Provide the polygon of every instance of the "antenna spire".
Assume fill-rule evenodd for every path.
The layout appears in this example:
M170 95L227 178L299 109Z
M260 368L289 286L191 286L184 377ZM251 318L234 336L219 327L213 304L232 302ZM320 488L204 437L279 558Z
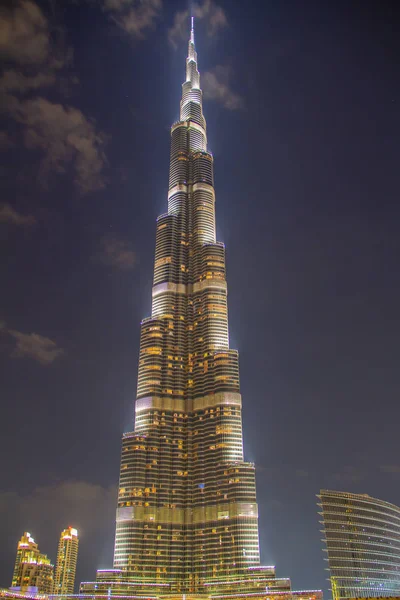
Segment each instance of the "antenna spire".
M190 40L194 45L194 18L192 15L191 20L191 31Z
M188 70L189 63L197 63L197 54L195 48L194 25L194 17L191 17L191 25L190 38L188 44L187 68L187 81L191 80L193 82L192 78L192 74L190 70L192 67ZM197 69L197 66L194 68Z

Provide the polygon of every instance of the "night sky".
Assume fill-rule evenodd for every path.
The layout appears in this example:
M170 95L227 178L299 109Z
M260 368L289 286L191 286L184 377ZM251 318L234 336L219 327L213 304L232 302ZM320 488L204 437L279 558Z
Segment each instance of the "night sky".
M294 589L327 588L315 496L321 488L367 493L400 506L399 403L400 277L399 264L400 14L398 2L294 0L206 0L192 8L196 17L196 38L210 148L215 158L217 237L227 248L231 348L239 349L246 459L256 462L262 562L276 565L278 576L291 576ZM140 320L150 312L156 217L167 210L170 126L178 117L188 38L188 5L184 1L160 0L2 0L0 11L0 120L1 170L0 241L1 245L0 344L1 417L0 424L0 586L10 586L18 537L27 529L54 561L60 531L69 524L78 528L80 536L77 582L94 579L96 569L111 567L121 433L132 429L136 386Z

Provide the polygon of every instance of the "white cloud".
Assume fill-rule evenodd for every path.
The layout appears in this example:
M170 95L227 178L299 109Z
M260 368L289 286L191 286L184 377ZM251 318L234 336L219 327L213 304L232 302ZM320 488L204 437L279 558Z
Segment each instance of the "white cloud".
M117 500L117 486L106 487L83 481L65 481L38 487L24 494L13 491L0 493L0 512L8 517L0 520L0 536L3 541L7 540L0 550L0 559L3 565L8 562L12 570L16 544L23 531L29 531L38 544L41 551L48 554L53 562L56 557L58 536L63 529L70 525L77 528L80 541L78 561L78 574L88 579L95 578L95 567L112 567L112 542ZM62 453L67 451L61 447L58 451ZM13 548L13 554L9 551Z
M47 20L36 3L30 0L16 0L10 8L4 7L0 8L0 57L4 60L9 60L24 64L39 64L44 62L48 58L50 44L49 39L49 33Z
M50 71L46 72L39 72L31 76L24 75L23 73L15 69L11 69L6 71L5 71L0 79L0 91L4 93L15 92L21 93L45 87L49 87L54 85L56 81L55 73Z
M122 29L131 36L137 39L143 39L147 31L154 29L157 19L159 18L162 7L162 0L103 0L103 10L109 13L110 18Z
M206 32L209 37L214 37L218 34L219 30L224 28L229 24L224 10L212 0L204 0L201 4L193 3L190 15L189 10L179 11L175 14L173 26L168 31L168 39L172 46L176 48L179 41L187 41L189 32L189 15L193 16L197 19L204 19L206 26Z
M103 0L103 6L104 10L108 11L121 11L125 9L131 5L131 0Z
M101 250L96 257L97 261L107 266L111 266L121 270L127 270L133 268L136 264L136 255L132 248L131 243L118 237L114 234L104 236L101 241Z
M29 357L44 365L49 365L57 358L64 353L63 349L58 347L54 341L48 338L35 333L26 334L18 331L7 328L5 324L1 323L0 329L1 333L10 335L15 340L15 344L11 352L10 356L14 358L20 358Z
M28 226L36 224L36 219L31 215L24 215L16 211L10 204L6 203L2 203L0 206L0 222L9 223L18 226Z
M175 14L173 26L168 30L168 39L171 45L176 49L179 41L187 40L189 36L189 10L184 11L179 11Z
M7 68L0 78L0 104L2 112L13 119L21 128L25 149L40 151L41 157L39 180L42 185L47 186L52 172L65 174L70 166L73 171L73 180L81 192L85 193L103 188L105 184L103 173L106 162L104 151L105 136L97 130L94 122L89 119L77 108L48 100L40 95L45 87L56 90L59 85L72 81L71 76L66 80L59 71L70 61L71 54L69 50L61 52L50 44L50 27L48 21L38 6L32 0L16 0L13 8L0 10L0 54L15 66Z
M194 3L193 8L193 17L200 19L206 19L207 25L207 34L211 37L217 34L219 30L227 26L228 24L226 15L223 9L212 0L203 0L205 1L201 4Z
M24 131L24 144L27 149L40 149L44 155L41 163L40 180L43 185L47 185L50 172L65 173L68 165L72 164L75 183L82 193L104 188L105 182L102 172L106 161L103 148L105 141L105 136L97 131L93 122L88 120L81 111L73 107L51 102L42 97L38 97L24 101L19 101L16 97L12 97L8 107L10 113L18 123L22 124Z
M26 523L36 524L40 527L50 518L56 519L61 517L67 523L71 522L79 528L83 527L87 530L91 530L94 526L102 524L98 520L111 506L114 513L116 505L116 488L112 486L108 488L82 481L67 481L37 488L27 495L21 495L17 493L0 493L0 508L6 508L10 501L18 508L22 515L26 515Z
M213 100L220 103L225 108L229 110L237 110L242 109L244 105L243 98L232 90L230 85L230 81L232 77L232 71L230 67L218 65L213 69L204 73L202 76L202 86L205 99Z

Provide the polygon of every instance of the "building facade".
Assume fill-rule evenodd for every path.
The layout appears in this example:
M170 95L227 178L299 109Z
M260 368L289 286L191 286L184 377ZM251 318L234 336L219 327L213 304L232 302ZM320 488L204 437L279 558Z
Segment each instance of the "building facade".
M48 594L52 592L53 588L53 581L54 567L48 557L40 552L37 544L28 532L25 532L18 543L15 563L11 587L12 590L24 593L29 592L43 594Z
M80 594L81 599L118 598L176 599L213 598L220 600L246 597L263 600L322 600L321 591L292 592L289 578L276 578L275 567L260 565L257 507L254 464L244 461L238 355L229 345L225 246L216 240L213 158L207 147L207 136L192 22L180 108L180 120L172 125L168 203L168 212L157 218L151 316L142 320L134 432L123 434L113 569L97 571L97 581L81 583Z
M324 536L332 590L334 600L347 599L357 597L381 597L400 596L400 508L387 502L373 498L367 495L321 490L319 498Z
M79 541L77 529L69 527L61 532L58 548L57 558L54 581L54 594L73 594L74 590Z
M197 57L192 29L186 64L186 79L183 85L179 121L172 126L168 211L157 219L156 243L152 298L152 315L142 321L134 432L123 436L116 530L114 566L132 580L147 580L169 584L178 592L195 592L208 580L242 575L259 565L258 523L254 465L244 461L243 450L238 355L229 345L224 245L215 239L215 198L212 155L207 149L206 123L203 113Z

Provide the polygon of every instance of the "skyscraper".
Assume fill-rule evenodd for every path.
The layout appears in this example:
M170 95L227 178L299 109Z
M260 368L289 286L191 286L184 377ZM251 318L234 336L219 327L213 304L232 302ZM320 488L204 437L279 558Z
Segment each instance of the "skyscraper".
M62 531L59 542L58 549L53 592L56 594L71 594L74 592L74 588L79 542L77 530L71 527L69 527Z
M339 600L357 597L400 596L400 508L387 502L373 498L365 494L358 494L321 490L319 497L323 525L333 598Z
M40 553L38 545L31 536L29 532L25 532L19 541L17 547L17 551L12 581L11 589L21 592L51 593L53 586L53 575L54 567L51 563L50 559L44 554Z
M180 108L180 120L172 125L168 203L168 212L158 217L157 222L151 316L142 320L134 431L123 436L115 538L114 569L97 571L97 581L81 583L81 597L136 596L152 597L194 594L226 600L250 594L253 599L305 597L314 600L322 598L321 591L291 593L289 578L276 579L274 566L260 567L257 508L254 465L244 461L239 377L238 352L229 347L225 246L216 240L213 158L207 147L207 138L192 22Z
M175 582L178 589L196 589L205 579L240 574L259 564L257 512L254 465L243 461L243 453L238 353L229 347L224 245L215 239L215 193L213 185L213 157L207 149L206 124L203 114L199 72L192 28L186 65L186 80L183 85L179 121L172 126L168 213L158 217L152 299L152 315L142 321L135 423L135 431L124 436L118 502L114 566L134 578L154 577L159 581Z

